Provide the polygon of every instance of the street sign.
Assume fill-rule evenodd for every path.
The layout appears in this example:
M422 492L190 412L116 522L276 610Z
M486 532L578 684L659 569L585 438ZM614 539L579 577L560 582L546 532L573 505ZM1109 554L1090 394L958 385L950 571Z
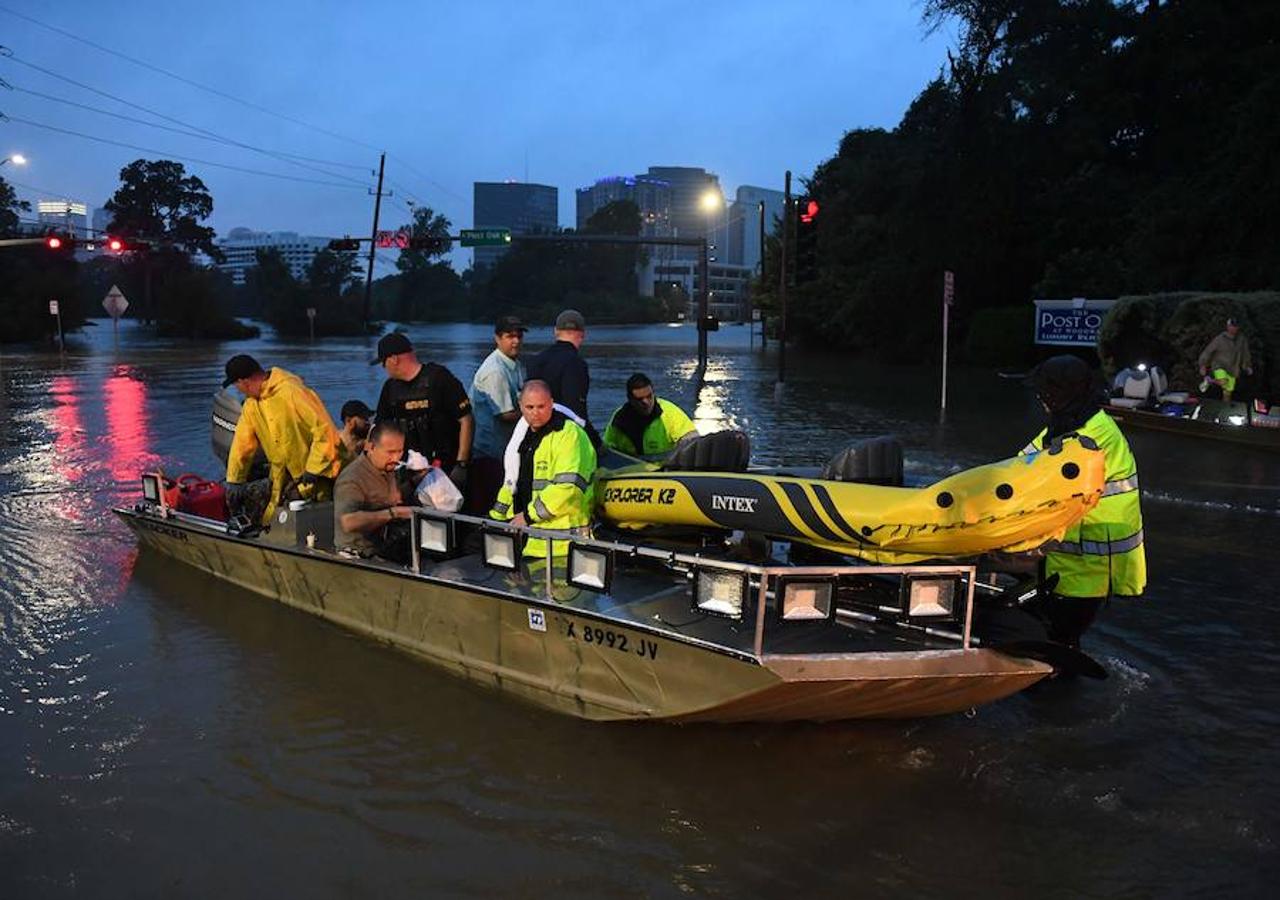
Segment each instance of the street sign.
M460 231L460 243L462 247L493 246L500 246L511 244L511 233L509 229L465 229Z
M49 314L55 316L59 315L59 300L50 300L48 304Z
M409 233L403 230L396 231L381 231L377 232L375 243L378 248L383 249L407 249L409 246L410 237Z
M306 308L306 314L309 319L314 319L316 315L316 308L312 307Z
M944 303L949 306L954 305L954 273L950 271L944 271Z
M106 311L113 319L117 319L122 316L127 309L129 304L126 298L117 286L113 284L103 301L103 306Z

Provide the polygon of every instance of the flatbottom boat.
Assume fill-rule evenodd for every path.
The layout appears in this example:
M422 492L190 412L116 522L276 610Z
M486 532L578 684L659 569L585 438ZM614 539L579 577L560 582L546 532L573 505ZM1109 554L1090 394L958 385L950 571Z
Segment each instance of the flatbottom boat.
M269 530L244 529L168 507L158 473L143 476L143 502L114 511L137 535L142 547L436 664L456 674L549 709L590 720L743 721L829 720L926 716L958 712L1008 696L1050 675L1053 666L1034 657L1039 641L1020 641L1016 652L1002 652L975 635L975 569L968 565L792 565L778 546L747 562L733 558L742 545L710 544L690 552L521 528L432 511L417 511L411 523L412 565L346 557L332 551L333 513L330 503L280 510ZM570 539L568 558L525 558L519 548L528 535Z

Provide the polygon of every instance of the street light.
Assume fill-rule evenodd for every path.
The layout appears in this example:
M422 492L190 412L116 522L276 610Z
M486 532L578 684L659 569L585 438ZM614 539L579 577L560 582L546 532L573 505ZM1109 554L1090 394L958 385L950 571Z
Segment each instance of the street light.
M21 153L16 153L7 157L0 161L0 167L12 161L16 165L24 165L27 163L27 159Z

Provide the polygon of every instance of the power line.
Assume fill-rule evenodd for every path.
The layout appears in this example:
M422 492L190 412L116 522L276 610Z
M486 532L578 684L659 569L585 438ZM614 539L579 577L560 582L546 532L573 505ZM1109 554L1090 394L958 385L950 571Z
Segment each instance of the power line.
M326 135L377 152L379 148L360 140L343 135L259 105L226 92L190 79L160 67L41 21L0 4L0 10L18 18L139 66L204 91L261 112Z
M438 190L450 196L456 200L465 203L466 199L433 179L410 164L405 160L397 155L389 154L392 159L398 162L411 172Z
M193 138L227 144L233 143L220 137L215 137L185 128L177 128L122 114L22 87L14 85L5 85L16 91L43 99L141 125L182 135ZM367 170L369 166L315 158L291 153L254 148L261 152L276 156L316 163L323 165L361 170ZM334 173L325 173L342 178L347 177ZM351 179L354 183L365 184Z
M5 120L102 143L159 155L170 158L251 174L296 182L321 185L349 190L357 189L351 184L325 181L280 173L276 173L182 155L101 137L46 124L23 118L6 116ZM361 184L359 190L367 190Z
M216 140L275 158L288 164L318 172L329 177L343 177L301 162L286 159L271 151L264 150L224 136L117 96L21 58L14 54L10 48L0 47L0 55L12 61L116 102L180 126L200 132Z

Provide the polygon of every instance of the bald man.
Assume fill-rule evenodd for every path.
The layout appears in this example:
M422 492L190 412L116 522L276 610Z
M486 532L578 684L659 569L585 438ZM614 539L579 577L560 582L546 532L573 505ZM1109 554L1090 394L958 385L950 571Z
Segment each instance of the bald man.
M554 407L551 391L546 382L534 379L525 384L520 395L521 416L529 429L518 445L519 469L514 485L504 484L491 512L491 518L541 528L563 530L586 529L590 523L593 496L591 483L596 463L595 451L584 429ZM548 549L542 539L530 539L525 546L525 556L544 557ZM567 553L567 541L554 541L552 551L556 555Z

